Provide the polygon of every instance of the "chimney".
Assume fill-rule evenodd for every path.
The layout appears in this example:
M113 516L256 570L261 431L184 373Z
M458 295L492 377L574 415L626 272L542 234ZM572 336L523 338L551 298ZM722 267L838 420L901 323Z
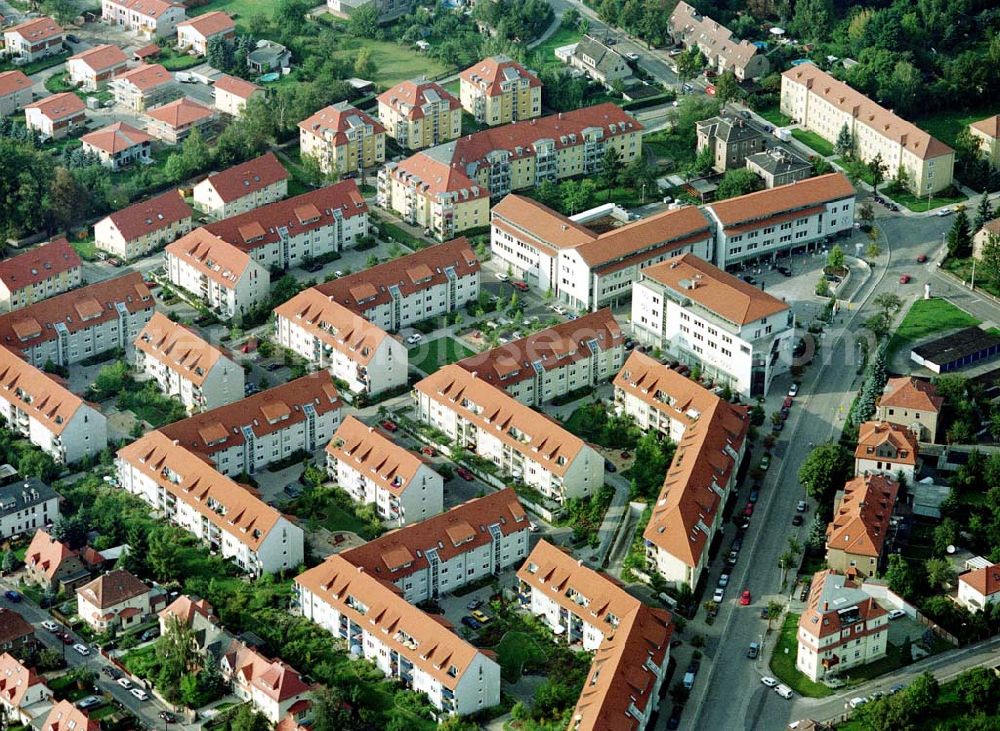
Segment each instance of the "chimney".
M828 611L829 607L829 605L828 601L824 601L823 606L823 610L824 612Z

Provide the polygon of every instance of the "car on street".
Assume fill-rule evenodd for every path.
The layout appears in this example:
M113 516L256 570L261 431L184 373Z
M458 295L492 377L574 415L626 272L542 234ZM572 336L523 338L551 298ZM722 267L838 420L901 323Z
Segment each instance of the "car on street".
M607 472L612 473L617 473L617 468L614 463L607 459L604 459L604 468Z
M772 432L781 432L784 427L784 420L780 420L777 422L772 424Z
M728 585L730 578L730 573L725 572L720 575L718 582L718 587L724 588Z
M470 611L479 609L484 603L482 599L474 599L467 603L466 608Z
M505 282L510 279L510 275L505 272L496 273L496 277L498 281Z
M390 420L385 420L381 423L381 427L385 430L391 433L398 431L398 425L394 422Z
M486 624L490 621L490 617L480 610L476 610L471 612L471 614L476 620L482 624Z
M794 694L790 687L784 684L778 684L774 689L777 694L782 697L786 699L791 699Z
M753 488L749 494L749 500L751 504L756 503L759 498L759 488Z
M158 717L167 723L177 723L177 717L173 713L164 710L159 712Z
M474 480L474 476L472 472L466 468L461 466L456 469L456 474L464 480L466 481L470 481Z
M321 262L315 261L311 261L302 265L303 269L308 272L316 272L322 269L323 265Z
M791 410L787 407L782 407L779 411L780 418L783 420L787 420Z
M765 454L762 458L759 465L761 470L766 472L770 465L770 454Z
M725 588L719 587L715 589L713 596L713 601L717 602L721 602L724 600Z
M670 730L678 729L679 728L681 716L683 712L683 705L677 704L672 707L671 713L667 720L666 728Z
M116 681L123 676L122 672L116 668L109 666L103 666L101 672L106 675L113 680Z
M76 702L76 707L82 710L84 710L98 706L102 704L102 700L99 696L90 695Z
M754 509L754 502L748 502L744 509L743 514L745 517L749 517L753 515Z
M74 650L81 655L85 656L89 656L91 653L90 649L86 647L86 645L79 643L73 645Z
M626 59L633 62L637 62L640 58L639 54L632 52L627 52L623 54Z
M432 446L426 445L421 448L420 453L428 457L434 457L437 455L437 451Z
M738 552L734 550L731 550L727 557L726 561L730 566L734 566L738 560Z
M799 598L800 601L805 601L809 594L811 587L809 583L804 583L800 591Z
M794 402L792 397L786 396L783 402L783 409L790 409Z
M761 679L762 684L769 688L772 688L778 685L778 681L774 678L770 676L763 676Z
M124 677L119 677L116 681L118 685L127 690L132 689L132 684L129 679Z
M143 690L139 688L133 688L128 692L141 701L145 701L149 699L149 695Z
M334 275L336 278L340 278L344 276L344 275L343 271L339 270L334 271Z
M700 668L700 661L696 659L691 661L683 678L683 687L688 690L692 688L697 674Z
M797 383L793 383L787 392L787 396L793 398L797 395L799 387Z
M766 607L762 607L760 613L760 618L763 620L767 620L769 619L769 615L768 608Z
M887 691L887 695L893 695L901 691L905 688L905 685L901 683L897 683L889 687Z
M705 88L705 93L710 96L715 96L716 92L715 86L712 84L708 84Z
M797 502L796 511L802 513L806 512L808 508L807 502L805 500L801 500Z
M567 313L567 309L562 305L556 304L552 306L552 310L556 313L560 315L564 315Z
M526 292L530 289L526 282L520 280L516 280L511 283L514 288L522 292Z
M904 274L900 276L899 281L900 284L906 284L910 282L911 280L911 276L906 274Z
M755 659L759 656L760 647L757 642L751 642L747 651L747 657L750 659Z
M731 545L731 550L738 551L742 550L743 536L738 534L734 539Z
M791 270L788 266L779 265L774 268L785 277L790 277L794 275Z
M894 609L889 612L887 616L889 620L893 620L901 618L906 616L906 612L901 609Z
M478 630L482 626L473 616L462 616L461 623L473 630Z
M850 700L847 704L848 707L852 709L856 709L866 704L868 699L861 697L855 697Z
M945 207L940 209L935 213L939 217L945 217L951 215L956 211L951 207Z
M75 642L74 638L67 632L57 632L56 635L63 643L67 645L72 644Z
M70 42L75 44L80 42L80 38L74 34L66 34L65 39Z
M412 345L420 342L423 338L422 334L418 333L414 333L406 338L406 343Z
M752 595L749 589L745 589L742 593L740 597L739 602L741 606L748 606L752 601Z
M920 254L919 256L918 254L916 261L919 263L926 263L928 259L928 258L926 254Z
M539 528L537 524L533 522L529 522L529 532L538 532Z
M50 632L54 633L58 631L58 626L55 622L50 620L47 620L42 623L42 627Z
M801 526L803 523L803 518L801 514L797 514L793 516L792 523L793 526Z
M7 599L13 603L18 603L22 601L22 597L20 593L16 591L12 590L8 590L3 594Z

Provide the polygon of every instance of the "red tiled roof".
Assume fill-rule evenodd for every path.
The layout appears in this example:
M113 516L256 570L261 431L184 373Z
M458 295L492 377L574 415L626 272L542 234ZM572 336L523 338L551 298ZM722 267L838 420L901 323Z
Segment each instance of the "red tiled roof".
M411 120L419 119L424 116L423 106L427 104L442 101L446 102L450 110L456 110L461 108L461 102L436 82L422 80L418 81L408 80L396 85L378 97L378 102L387 106Z
M133 314L143 310L152 310L154 303L149 290L143 281L141 273L136 271L54 296L10 313L0 315L0 344L15 350L25 350L56 338L55 324L60 323L71 333L90 328L105 321L119 318L116 304L122 304Z
M841 641L835 641L832 646L824 645L824 649L834 649L850 641L859 640L862 636L886 630L883 623L877 628L870 628L866 624L888 614L883 608L857 585L842 575L828 569L814 574L806 608L800 617L798 625L799 629L812 637L814 641L828 636L841 634L845 610L857 607L857 612L849 614L852 618L851 624L865 623L866 628L860 632L853 632Z
M119 6L148 17L158 18L172 8L183 7L182 4L171 2L164 0L109 0L114 5Z
M93 606L100 610L109 609L134 598L150 593L150 588L139 579L127 571L119 569L106 574L77 589L76 593Z
M228 203L268 187L288 178L288 174L273 152L269 151L259 157L210 175L205 181L216 191L222 201Z
M380 580L397 582L418 571L429 568L425 552L427 548L437 548L440 560L444 563L461 554L473 551L491 542L489 526L496 524L504 536L529 529L529 520L513 489L507 488L463 503L445 512L422 521L395 530L355 548L349 549L339 554L348 562ZM475 537L467 543L457 543L447 538L457 530Z
M325 139L331 139L334 145L341 145L347 142L347 131L355 126L366 125L371 126L373 135L384 134L385 130L379 122L369 115L345 102L341 102L324 108L297 124L299 128L306 132Z
M222 74L215 80L214 87L217 90L222 90L233 95L244 99L248 99L256 92L263 91L263 88L253 83L226 74Z
M417 454L396 444L381 430L367 425L353 416L348 416L341 424L326 447L327 455L346 464L351 468L376 482L380 487L395 495L400 495L405 492L421 467L428 463Z
M44 680L31 669L22 664L9 653L5 652L0 656L0 701L12 709L20 709L25 696L30 689L38 685L45 686Z
M565 367L592 355L589 342L596 341L599 351L604 352L616 347L622 347L625 338L610 308L605 308L572 321L565 322L537 333L461 360L457 364L497 388L506 389L521 381L535 376L534 362L546 371Z
M148 116L175 129L179 129L214 116L213 110L195 101L185 97L146 112Z
M429 247L363 271L316 286L319 292L351 310L363 315L366 310L391 300L388 288L396 285L403 298L447 281L446 268L453 267L458 278L468 276L480 270L480 264L466 237L459 237L448 242ZM429 271L429 276L417 275Z
M138 49L133 52L133 56L138 59L141 60L154 57L159 56L162 51L159 45L155 43L151 43Z
M34 635L34 627L19 613L13 609L5 608L0 608L0 645L4 646Z
M68 545L57 540L44 530L38 529L35 533L25 555L25 564L46 576L49 581L53 580L62 562L68 558L78 556L77 552L70 549Z
M970 127L979 131L994 139L1000 137L1000 114L971 123Z
M878 407L890 407L932 412L936 413L940 412L944 401L943 397L937 395L936 387L931 382L909 377L890 378L878 403Z
M965 583L981 595L988 597L1000 593L1000 565L992 565L986 567L964 573L958 577L959 581Z
M173 75L160 64L144 64L115 76L116 81L122 81L130 83L142 92L146 92L167 85L171 85L175 83Z
M855 455L856 459L879 460L884 460L912 466L916 464L918 449L917 440L910 430L902 426L886 422L869 421L862 424L859 429L859 435ZM891 456L878 455L878 449L888 443L895 454Z
M100 731L100 721L90 719L87 713L75 707L67 700L61 700L52 708L41 727L41 731Z
M136 240L148 234L171 226L178 222L192 217L193 212L181 195L178 189L167 191L147 200L139 202L110 214L108 218L126 241Z
M807 179L710 204L709 208L727 231L736 226L754 223L762 225L777 215L798 212L802 215L807 215L802 209L808 209L820 204L855 196L855 189L845 175L836 172Z
M850 554L877 558L881 556L886 536L898 493L899 485L894 479L881 475L862 475L854 478L845 484L843 497L826 531L827 550L840 550Z
M0 98L24 90L30 90L32 86L31 80L20 70L14 70L0 73Z
M203 340L196 334L184 326L172 321L160 312L154 312L153 316L134 340L135 348L175 372L183 379L200 386L219 360L227 357L220 349Z
M458 168L423 153L417 153L402 161L393 164L388 169L392 176L407 184L413 184L421 193L442 199L446 197L457 202L464 202L488 197L488 191ZM443 194L454 194L448 197Z
M497 96L502 94L502 84L506 81L516 81L520 79L527 79L531 88L540 87L541 83L537 76L530 72L517 62L510 58L502 55L485 58L460 73L461 79L485 91L488 96Z
M166 255L176 257L230 290L234 288L252 260L244 251L208 232L206 228L200 227L167 246L165 250Z
M187 594L182 594L166 607L158 613L161 618L177 617L184 626L190 627L195 616L199 615L213 624L218 624L218 620L215 616L214 609L206 599L198 599Z
M66 92L52 95L34 103L27 105L25 109L36 109L44 116L54 122L84 114L85 107L83 101L74 93Z
M367 365L376 354L378 347L389 335L383 330L351 310L323 295L316 288L310 287L274 309L275 314L304 329L358 364Z
M82 267L81 259L65 238L58 238L31 250L0 262L0 281L12 292L38 283L67 271Z
M268 244L280 242L283 235L291 238L315 230L335 225L337 212L345 219L368 214L368 208L355 180L350 179L269 204L217 222L208 224L205 228L209 233L247 252Z
M235 24L230 16L224 12L220 11L212 11L188 20L178 23L177 28L186 27L190 27L203 37L208 39L216 35L231 32L235 32Z
M80 140L85 144L112 155L136 146L151 142L155 138L123 122L116 122L97 131L83 135Z
M64 31L51 17L41 17L33 19L3 30L3 34L13 33L17 33L28 42L33 43L51 39L62 35Z
M127 58L123 51L117 46L105 44L90 48L69 58L68 61L78 60L84 63L92 70L97 73L120 66L125 66Z

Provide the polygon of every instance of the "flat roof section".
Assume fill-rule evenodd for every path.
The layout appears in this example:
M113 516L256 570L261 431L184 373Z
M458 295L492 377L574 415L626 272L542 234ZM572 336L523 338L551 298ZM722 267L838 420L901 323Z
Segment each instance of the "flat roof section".
M937 373L954 371L979 361L995 357L1000 353L1000 337L993 333L974 326L959 331L947 336L926 343L911 350L911 359Z

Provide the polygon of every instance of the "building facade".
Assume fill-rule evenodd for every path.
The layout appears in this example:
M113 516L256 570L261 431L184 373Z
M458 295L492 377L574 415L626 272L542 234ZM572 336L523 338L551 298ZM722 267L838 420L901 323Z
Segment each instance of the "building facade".
M217 219L229 218L278 201L287 195L288 174L272 151L261 156L210 175L193 187L193 200L194 208Z
M978 141L982 155L994 169L1000 169L1000 115L993 116L969 124L969 131L973 138Z
M888 379L883 394L878 401L876 414L879 421L888 422L907 428L916 435L919 441L936 442L938 419L944 403L944 398L938 395L935 385L930 382L910 377L900 377Z
M153 138L141 131L123 122L116 122L97 131L83 135L81 139L83 149L99 158L102 165L114 171L118 171L134 163L144 164L152 161L151 148Z
M73 592L77 588L90 580L90 574L77 551L73 550L66 544L55 539L45 530L39 529L35 531L24 558L26 577L33 583L48 591L60 591Z
M503 56L493 56L482 60L460 74L460 99L463 108L475 117L478 122L491 126L504 125L541 116L541 83L536 75L509 57Z
M183 141L194 129L198 129L203 136L208 134L216 117L214 108L203 105L187 97L183 97L147 112L147 131L156 138L168 144L175 145Z
M316 158L324 175L335 172L342 174L356 172L364 173L376 167L385 161L385 129L382 124L367 114L345 102L340 102L322 109L299 124L301 154Z
M571 67L581 70L593 80L608 87L615 81L620 81L630 76L632 72L625 58L615 50L600 40L590 35L585 35L576 45L569 57L569 63Z
M32 305L40 301L78 287L82 284L82 260L65 238L60 238L0 262L0 310L8 312Z
M64 31L51 17L38 17L3 30L5 54L22 59L27 64L62 52L64 44Z
M440 430L452 441L495 464L501 474L523 482L549 499L561 504L568 498L591 495L603 487L604 459L596 450L551 420L464 369L454 364L440 369L418 383L413 390L417 420Z
M893 476L902 473L909 484L913 482L919 454L919 446L915 435L908 428L888 422L871 421L860 424L858 442L855 453L855 474L881 474Z
M893 478L882 475L862 475L849 480L835 502L833 518L827 527L826 536L827 566L838 573L859 575L861 579L872 578L883 569L890 530L890 523L895 507L899 485Z
M1000 602L1000 568L996 565L989 566L963 573L958 577L958 585L957 602L973 613L988 610L992 604Z
M95 244L97 248L126 261L147 255L191 232L193 212L177 189L168 191L114 212L94 225Z
M688 49L697 48L706 59L709 67L720 74L731 70L738 81L748 81L767 75L770 69L769 62L765 54L750 42L733 37L732 32L711 18L703 15L686 2L679 2L671 15L669 22L669 30L672 40Z
M719 117L714 117L697 122L697 152L701 153L704 149L711 149L713 157L712 169L719 173L744 167L749 156L765 151L767 143L767 134L745 119L723 115Z
M51 95L24 107L26 127L46 140L59 140L85 127L87 119L83 101L75 94L67 92Z
M167 0L102 0L102 20L136 34L142 38L152 40L168 36L175 36L178 24L186 18L185 5Z
M180 23L176 26L177 36L177 48L182 49L188 49L200 55L207 55L209 42L216 38L229 43L235 41L236 31L235 22L223 11L212 11Z
M867 163L879 155L887 168L887 177L894 178L900 170L904 171L911 191L922 197L952 187L955 151L915 125L899 117L820 69L814 64L801 64L782 73L780 110L804 128L814 132L834 144L845 126L853 140L855 156Z
M37 529L49 529L60 517L60 495L48 485L34 476L16 480L9 484L0 486L0 539L7 540L18 534L34 535Z
M774 148L770 150L749 155L746 159L746 168L763 180L765 188L769 189L797 182L811 177L813 173L812 165L807 161L792 155L782 148Z
M151 613L151 590L139 579L127 571L119 569L98 577L76 590L77 606L77 614L94 632L101 633L113 628L126 628L142 623Z
M0 710L7 719L29 726L34 722L41 722L43 716L52 706L52 692L45 683L43 678L34 671L23 664L7 651L0 655Z
M33 101L32 81L21 70L13 70L0 73L0 117L10 116L21 110Z
M127 64L127 58L122 50L117 46L106 44L94 47L70 57L67 62L67 68L70 83L79 85L83 89L89 91L95 91L118 74L126 70Z
M252 97L264 97L264 89L256 84L229 75L223 74L217 78L213 87L215 94L215 107L217 111L236 117L242 116L247 104Z
M315 288L308 288L275 309L277 343L307 360L314 368L328 370L334 378L347 383L349 391L354 394L374 395L403 387L407 383L408 359L406 347L399 340L344 306L322 294Z
M116 103L136 112L141 112L167 103L182 95L182 90L172 74L159 64L143 64L135 68L117 75L109 84L109 89L112 93Z
M765 396L775 375L787 371L791 364L795 322L794 314L788 304L691 254L683 254L642 270L640 280L633 290L631 319L636 339L658 348L688 364L699 368L704 375L746 397Z
M422 80L400 82L378 97L378 116L388 135L393 138L400 147L410 150L417 150L436 145L460 137L462 130L462 106L458 100L437 83Z
M441 513L443 509L443 478L432 469L432 464L403 447L396 445L383 431L369 426L350 415L343 421L326 448L326 465L329 475L356 503L373 505L380 518L397 526L411 524Z

